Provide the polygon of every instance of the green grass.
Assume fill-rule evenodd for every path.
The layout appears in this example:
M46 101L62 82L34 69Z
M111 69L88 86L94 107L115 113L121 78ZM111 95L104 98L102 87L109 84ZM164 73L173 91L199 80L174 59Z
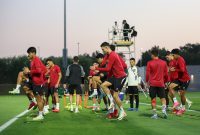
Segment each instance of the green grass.
M167 135L171 134L180 135L190 134L195 135L199 134L200 130L199 126L200 120L200 112L187 112L182 116L176 116L170 113L168 119L164 119L160 118L157 120L153 120L150 118L151 114L151 107L147 105L140 105L140 112L127 112L127 120L120 121L112 120L105 119L105 113L100 112L98 113L94 113L89 109L83 109L79 114L75 114L68 111L64 109L61 104L61 113L51 113L46 116L44 122L28 122L32 115L35 115L36 111L33 111L26 115L20 118L14 123L0 134L3 135L26 134L37 135L53 135L57 134L60 135L64 134L73 135L104 135L108 134L113 135L126 135L131 134L140 135ZM2 123L19 113L23 111L27 106L27 100L25 96L0 96L0 101L5 101L2 103L6 103L0 111L0 118L0 122ZM188 93L188 97L194 102L191 109L200 110L200 95L199 91L194 93ZM144 98L142 94L140 96L141 102L150 103L150 99ZM127 109L129 105L125 105L125 109Z

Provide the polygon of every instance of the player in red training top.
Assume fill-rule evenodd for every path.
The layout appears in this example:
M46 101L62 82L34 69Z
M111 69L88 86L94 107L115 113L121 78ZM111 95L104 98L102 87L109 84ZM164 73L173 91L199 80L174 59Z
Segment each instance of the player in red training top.
M54 112L58 112L60 111L59 106L59 102L58 89L62 76L60 68L58 65L55 65L52 59L48 58L46 61L47 65L48 65L50 70L49 73L49 81L50 79L49 86L50 92L54 100L55 108L54 107L52 111Z
M176 63L175 67L170 68L171 73L172 72L176 71L178 74L178 81L177 83L179 87L178 91L180 92L181 101L182 105L181 109L177 112L177 115L182 115L185 111L185 103L186 101L185 92L187 89L189 85L190 81L190 77L187 70L185 60L180 56L180 52L179 49L173 49L171 52L173 56L176 61Z
M165 90L164 91L165 84L168 80L168 71L166 62L158 58L159 53L158 49L153 49L151 52L151 56L152 60L151 60L147 63L146 74L146 81L149 85L150 87L150 91L151 103L153 111L153 116L150 118L157 119L158 117L156 111L156 97L157 95L160 99L162 103L162 113L164 114L164 118L167 118L166 107Z
M46 68L39 58L39 57L36 56L36 49L35 47L31 47L27 49L28 56L31 62L30 65L30 74L32 79L33 87L33 92L37 101L37 105L38 105L39 112L38 116L32 119L35 121L44 119L43 114L44 101L43 100L44 88L43 86L45 82L44 79L44 73L46 70Z
M120 109L120 113L118 119L118 120L122 120L126 115L125 111L124 110L120 98L119 100L118 92L122 87L125 81L126 75L126 74L124 71L124 69L119 57L115 52L111 50L109 43L105 42L101 44L102 51L106 54L110 56L108 56L107 66L104 68L96 68L96 70L98 70L101 72L108 72L108 74L112 73L112 76L109 76L107 80L102 85L101 83L101 87L103 90L107 95L110 101L110 105L109 109L113 109L114 107L114 103L113 98L114 97L115 100L117 104ZM111 87L112 91L113 89L114 91L113 97L112 98L112 96L108 88L109 87Z

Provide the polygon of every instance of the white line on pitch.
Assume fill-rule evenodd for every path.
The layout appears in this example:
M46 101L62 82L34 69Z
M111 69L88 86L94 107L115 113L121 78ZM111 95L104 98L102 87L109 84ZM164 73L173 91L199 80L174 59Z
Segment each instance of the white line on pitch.
M23 116L24 115L29 112L29 110L25 110L25 111L19 114L5 123L4 124L0 126L0 132L1 132L8 127L18 119L18 118Z

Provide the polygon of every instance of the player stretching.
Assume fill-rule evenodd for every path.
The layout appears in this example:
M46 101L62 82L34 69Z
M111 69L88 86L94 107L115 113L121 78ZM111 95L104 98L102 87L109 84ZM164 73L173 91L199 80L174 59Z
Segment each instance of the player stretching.
M27 51L29 59L31 60L30 67L30 74L32 79L33 85L33 92L36 99L39 111L38 117L37 115L36 117L32 119L35 121L36 121L44 119L43 114L44 102L43 98L44 90L43 86L45 82L44 79L44 73L46 70L46 68L39 58L39 57L36 56L36 48L34 47L29 47Z
M32 109L32 108L37 106L37 103L32 91L32 84L31 79L29 73L29 69L28 67L24 67L23 70L24 71L19 72L17 79L17 84L16 89L12 90L14 91L9 91L9 93L14 94L18 93L19 95L20 91L21 90L19 90L22 85L22 88L26 94L30 102L28 109L28 110Z
M122 120L125 116L126 118L126 114L123 108L121 100L119 99L118 92L122 88L123 84L123 80L125 80L126 76L126 72L125 74L124 69L119 57L115 52L111 50L109 43L105 42L101 44L101 47L103 52L108 55L108 62L106 67L104 68L96 68L96 70L98 70L102 72L108 72L109 76L109 78L105 82L101 84L101 87L108 97L110 101L110 104L109 109L113 109L114 107L114 103L113 99L114 96L115 101L120 109L120 113L118 119L118 120ZM114 90L113 98L108 88L108 87L112 87L113 88L110 88Z
M176 66L171 68L170 67L170 71L174 71L178 72L178 79L179 91L181 99L182 106L180 110L177 113L177 115L182 115L185 111L186 110L185 107L186 99L185 94L190 82L190 78L187 70L185 60L180 56L180 52L179 49L173 49L171 52L173 56L176 61Z
M49 59L46 60L46 62L48 65L50 69L49 74L49 80L50 80L49 84L49 88L56 105L54 109L51 111L55 112L59 112L60 111L59 108L59 102L58 91L58 87L60 83L60 81L62 77L61 71L59 66L54 64L53 60L49 58Z
M168 80L168 73L167 66L166 62L158 58L159 53L157 49L153 49L151 52L151 56L152 60L147 63L146 74L146 81L150 87L150 91L151 103L153 111L153 116L150 118L157 119L158 117L156 111L156 97L157 95L160 99L162 104L162 113L164 114L164 118L167 118L166 107L165 90L164 91L165 84Z

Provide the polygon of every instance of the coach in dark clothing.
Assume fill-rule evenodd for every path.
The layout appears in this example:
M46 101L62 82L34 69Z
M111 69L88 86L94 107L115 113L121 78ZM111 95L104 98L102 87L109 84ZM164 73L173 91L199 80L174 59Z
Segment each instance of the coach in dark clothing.
M76 113L80 112L78 110L80 95L82 94L81 84L82 82L82 77L86 76L85 75L85 73L82 66L77 63L79 63L79 59L76 55L73 59L73 64L69 65L66 72L66 76L67 80L66 79L68 86L68 88L70 96L70 104L71 102L70 110L73 111L73 107L72 103L73 99L74 90L76 90L76 104L75 113Z
M123 20L122 25L123 23L123 36L125 41L129 41L128 33L130 28L129 24L125 21L127 20Z

